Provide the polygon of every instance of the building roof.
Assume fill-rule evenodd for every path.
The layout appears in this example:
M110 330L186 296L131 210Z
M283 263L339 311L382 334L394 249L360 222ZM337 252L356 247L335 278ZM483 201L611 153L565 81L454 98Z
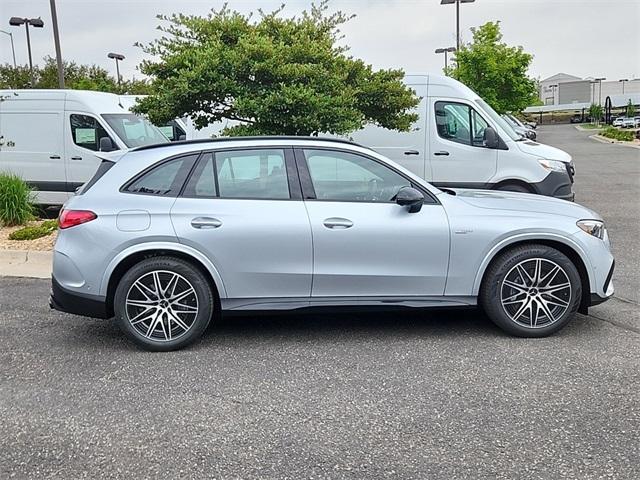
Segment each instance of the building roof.
M540 81L542 82L557 81L561 80L565 81L569 81L582 80L581 78L576 76L564 73L558 73L554 75Z

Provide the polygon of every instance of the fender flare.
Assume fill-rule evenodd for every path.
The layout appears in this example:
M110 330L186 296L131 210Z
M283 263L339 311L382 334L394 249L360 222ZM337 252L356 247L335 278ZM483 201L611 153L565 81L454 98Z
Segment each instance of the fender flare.
M481 283L487 268L499 252L510 245L526 241L534 242L547 240L554 241L561 243L573 249L581 259L587 271L591 291L595 291L595 276L593 270L593 266L589 258L581 246L575 241L567 236L548 232L542 233L522 233L510 236L501 240L493 245L485 255L483 260L476 274L473 285L472 295L478 295L480 289Z
M186 245L172 242L148 242L133 245L118 253L108 264L102 277L100 285L100 295L106 296L110 278L116 268L120 263L131 255L148 251L157 250L174 251L191 257L200 263L206 269L213 279L220 298L227 298L227 293L221 275L213 263L204 255L195 249Z

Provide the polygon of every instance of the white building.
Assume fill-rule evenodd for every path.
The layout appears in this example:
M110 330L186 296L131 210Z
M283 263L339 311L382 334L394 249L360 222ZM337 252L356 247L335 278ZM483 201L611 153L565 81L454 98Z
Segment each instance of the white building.
M559 73L540 81L540 100L546 105L565 105L581 103L598 104L603 104L608 96L620 98L619 95L631 95L640 93L640 79L606 80L598 81L591 77L583 79L575 76L563 73Z

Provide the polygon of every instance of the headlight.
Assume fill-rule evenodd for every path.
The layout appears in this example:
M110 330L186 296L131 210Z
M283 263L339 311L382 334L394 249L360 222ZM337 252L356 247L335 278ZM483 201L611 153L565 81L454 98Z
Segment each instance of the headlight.
M582 230L587 233L602 240L604 239L606 230L604 222L596 220L581 220L577 222L577 226Z
M538 159L538 161L542 167L550 171L567 172L564 162L555 160L542 159Z

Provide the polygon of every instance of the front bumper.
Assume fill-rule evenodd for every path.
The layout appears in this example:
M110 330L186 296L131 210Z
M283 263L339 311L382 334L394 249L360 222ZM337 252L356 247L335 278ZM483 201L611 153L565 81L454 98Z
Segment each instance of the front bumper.
M574 201L575 197L575 194L572 189L573 183L573 166L567 165L567 172L552 171L540 182L532 184L536 192L536 193L561 199L570 201Z
M110 317L107 310L106 300L104 297L91 295L82 295L63 288L53 275L52 282L51 293L49 302L50 308L67 313L95 318L105 319Z

